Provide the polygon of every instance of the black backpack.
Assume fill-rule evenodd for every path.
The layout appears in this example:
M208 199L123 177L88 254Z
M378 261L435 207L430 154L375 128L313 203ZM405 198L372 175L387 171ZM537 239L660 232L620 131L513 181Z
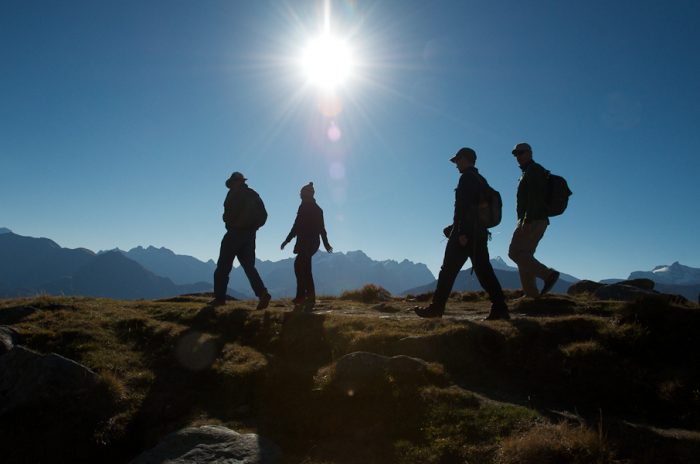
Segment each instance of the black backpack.
M259 195L253 190L248 187L245 193L244 204L238 222L240 228L247 229L258 229L263 226L266 222L268 215L263 202Z
M257 229L263 226L266 222L268 215L263 202L259 195L256 192L253 202L253 207L252 216L253 224Z
M547 181L547 194L546 199L547 209L547 213L549 217L561 215L566 209L568 205L568 201L572 193L568 186L567 181L562 177L548 172Z
M481 176L480 176L483 186L479 193L478 197L477 212L479 224L487 228L493 228L500 224L502 217L502 199L500 193L491 187L485 179Z

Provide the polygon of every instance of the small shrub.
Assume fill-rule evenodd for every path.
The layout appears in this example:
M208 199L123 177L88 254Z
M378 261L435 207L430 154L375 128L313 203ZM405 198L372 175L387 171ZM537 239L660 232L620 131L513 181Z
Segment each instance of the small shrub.
M347 300L356 301L364 303L377 303L391 300L391 293L382 287L374 284L368 284L359 289L350 291L344 291L339 298L342 300Z
M560 463L583 464L611 464L615 462L601 434L582 426L573 426L567 423L554 424L543 424L537 425L519 436L511 437L502 442L498 464L556 464Z

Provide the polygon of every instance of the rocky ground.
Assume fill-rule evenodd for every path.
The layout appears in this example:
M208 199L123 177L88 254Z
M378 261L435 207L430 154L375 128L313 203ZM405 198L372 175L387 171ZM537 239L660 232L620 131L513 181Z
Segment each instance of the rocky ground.
M206 296L184 296L158 301L119 301L103 299L44 297L0 301L0 448L3 462L130 462L449 463L692 463L700 456L700 309L694 304L647 294L632 302L603 301L586 292L573 296L557 295L511 303L512 321L484 322L489 306L482 293L453 294L443 320L420 320L411 311L426 295L397 299L367 292L346 295L346 299L320 298L314 314L292 313L289 300L274 301L267 311L254 311L254 302L231 301L223 307L209 308Z

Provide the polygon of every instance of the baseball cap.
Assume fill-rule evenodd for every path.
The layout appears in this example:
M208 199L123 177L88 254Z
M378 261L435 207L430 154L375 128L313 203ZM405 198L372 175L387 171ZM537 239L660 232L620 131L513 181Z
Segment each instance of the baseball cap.
M518 152L532 152L532 148L531 147L528 143L522 142L517 144L516 144L512 151L512 154L516 154Z
M454 163L461 157L465 157L469 159L473 162L475 162L477 158L476 152L472 149L467 147L464 147L457 151L457 153L449 160Z

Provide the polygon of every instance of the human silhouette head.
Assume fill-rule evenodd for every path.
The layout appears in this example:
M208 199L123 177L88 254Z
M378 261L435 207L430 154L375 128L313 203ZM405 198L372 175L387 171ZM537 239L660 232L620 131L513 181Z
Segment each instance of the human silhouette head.
M234 190L240 188L247 180L242 173L238 172L233 172L231 176L226 180L225 184L228 189Z
M477 157L476 152L472 149L467 147L463 147L449 160L455 164L460 173L464 172L467 168L472 167L475 165Z
M315 192L314 185L313 187L313 182L309 182L308 184L302 187L300 192L300 196L302 200L306 200L313 199Z
M532 159L532 148L528 143L522 142L517 144L516 144L512 151L512 153L515 157L518 163L521 167L527 165Z

